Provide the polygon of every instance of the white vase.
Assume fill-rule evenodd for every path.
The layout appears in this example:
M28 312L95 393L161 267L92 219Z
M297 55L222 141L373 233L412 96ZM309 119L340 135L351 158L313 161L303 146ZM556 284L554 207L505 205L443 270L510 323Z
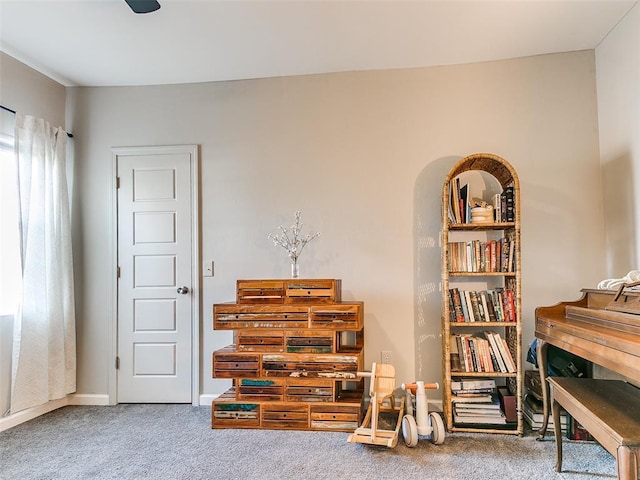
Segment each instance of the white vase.
M299 265L297 261L294 261L291 265L291 278L299 278Z

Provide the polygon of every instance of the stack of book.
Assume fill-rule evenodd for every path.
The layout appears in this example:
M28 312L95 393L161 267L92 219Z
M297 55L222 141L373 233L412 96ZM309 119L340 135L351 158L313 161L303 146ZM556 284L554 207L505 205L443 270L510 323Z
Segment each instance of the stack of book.
M451 384L454 422L458 424L480 424L503 425L507 423L506 418L501 409L499 400L496 394L496 387L495 380L491 379L452 379Z
M542 401L537 398L530 392L525 395L523 406L523 417L530 426L532 430L537 430L542 427L543 415L543 406ZM566 434L568 425L566 412L562 411L560 418L561 428L562 433ZM554 432L553 419L551 411L550 414L547 428L550 432Z

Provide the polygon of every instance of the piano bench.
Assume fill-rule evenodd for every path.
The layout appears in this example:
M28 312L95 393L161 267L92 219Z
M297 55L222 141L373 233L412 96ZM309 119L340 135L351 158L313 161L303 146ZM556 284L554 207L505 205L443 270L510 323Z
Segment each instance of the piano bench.
M560 472L562 467L562 436L560 423L560 407L564 408L570 415L586 428L593 437L610 453L616 458L617 470L617 478L621 480L637 480L640 473L640 390L628 383L618 380L591 379L563 377L549 377L548 381L551 388L554 428L557 452L556 463L556 471Z

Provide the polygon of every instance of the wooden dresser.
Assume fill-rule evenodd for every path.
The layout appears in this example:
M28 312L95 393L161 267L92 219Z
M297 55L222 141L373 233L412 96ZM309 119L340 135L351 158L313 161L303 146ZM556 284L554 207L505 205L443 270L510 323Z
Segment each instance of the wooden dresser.
M213 309L213 328L217 330L234 330L234 343L213 353L212 373L214 378L233 379L233 387L212 402L212 428L248 428L352 431L359 425L363 410L363 382L356 373L363 370L364 329L363 324L363 302L341 302L341 281L336 279L267 279L263 280L237 280L236 303L214 304Z

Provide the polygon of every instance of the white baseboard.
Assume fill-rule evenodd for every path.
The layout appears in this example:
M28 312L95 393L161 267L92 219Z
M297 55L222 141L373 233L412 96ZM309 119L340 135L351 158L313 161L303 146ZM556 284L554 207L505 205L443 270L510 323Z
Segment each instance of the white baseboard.
M40 416L62 407L67 406L69 401L68 397L50 401L45 404L35 407L29 408L3 418L0 418L0 432L26 422Z
M200 406L211 406L212 401L219 397L222 393L215 393L213 394L201 394L199 398L199 402Z
M105 394L71 394L62 399L49 401L45 404L36 407L32 407L0 419L0 432L36 418L59 408L71 405L88 405L105 406L109 405L109 397Z
M68 397L68 405L85 406L109 406L109 396L106 394L74 394L69 396Z

